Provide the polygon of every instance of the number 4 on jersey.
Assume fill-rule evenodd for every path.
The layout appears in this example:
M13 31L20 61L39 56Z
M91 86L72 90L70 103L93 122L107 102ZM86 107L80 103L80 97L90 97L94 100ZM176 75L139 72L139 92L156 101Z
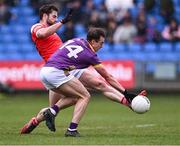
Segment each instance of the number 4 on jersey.
M83 52L83 48L81 46L73 45L67 45L66 48L68 49L69 53L67 54L69 58L73 58L71 57L77 58L78 57L77 54L81 52L82 50Z

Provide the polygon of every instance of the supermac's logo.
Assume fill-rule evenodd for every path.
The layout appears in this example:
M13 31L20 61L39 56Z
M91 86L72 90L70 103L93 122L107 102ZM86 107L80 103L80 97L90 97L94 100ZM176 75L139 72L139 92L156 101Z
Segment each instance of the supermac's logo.
M44 89L44 88L40 80L40 78L39 74L40 70L43 65L43 62L33 61L19 61L14 62L0 62L0 82L9 83L12 85L17 89L34 89L38 88L40 89ZM112 61L106 61L103 63L109 73L110 73L115 77L116 77L121 84L125 87L129 88L133 88L135 84L134 66L134 62L130 61L119 61L116 60ZM101 77L97 75L99 74L91 68L89 69L93 71L93 73L99 77Z
M0 67L0 77L1 75L0 81L2 82L6 82L10 81L14 82L23 81L40 81L39 74L40 70L40 66L39 66L32 64L23 64L22 66L14 67L6 66L8 67Z

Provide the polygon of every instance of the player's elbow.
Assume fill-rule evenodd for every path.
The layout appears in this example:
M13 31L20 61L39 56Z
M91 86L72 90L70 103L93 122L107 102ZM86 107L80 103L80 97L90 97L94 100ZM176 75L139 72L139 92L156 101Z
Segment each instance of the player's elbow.
M39 33L35 36L37 36L37 38L45 38L46 36L47 35L43 33Z
M37 38L44 38L48 36L48 33L45 31L38 31L36 34Z

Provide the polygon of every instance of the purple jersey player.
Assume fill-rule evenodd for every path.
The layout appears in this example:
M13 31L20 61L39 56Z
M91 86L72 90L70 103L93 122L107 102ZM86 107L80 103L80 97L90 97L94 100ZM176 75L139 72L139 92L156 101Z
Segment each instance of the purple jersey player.
M129 107L132 100L136 95L128 92L122 86L112 75L108 73L97 56L96 53L103 45L105 39L105 35L104 31L100 28L91 28L88 32L86 40L78 38L68 41L50 57L45 65L41 70L40 74L42 82L46 88L55 92L59 94L63 95L63 98L71 97L75 99L76 101L72 120L69 127L66 132L64 136L71 136L76 137L80 136L79 132L77 131L77 127L79 123L85 112L87 106L90 99L90 94L80 80L76 77L75 73L82 69L86 68L92 65L97 72L106 80L109 85L104 84L96 85L101 88L105 95L114 101L121 103ZM47 126L51 131L55 131L55 117L63 105L60 99L58 102L51 107L44 110L43 115L39 116L41 120L44 118ZM30 133L38 124L38 119L36 123L31 122L31 121L24 126L22 131L26 131L23 133ZM139 94L145 94L144 91ZM88 82L92 82L89 79Z
M58 69L70 71L74 69L81 69L86 68L91 65L97 65L101 63L101 62L98 58L94 50L90 45L87 40L78 38L76 39L70 40L68 41L58 50L52 56L47 62L45 66L52 67L54 67Z
M75 132L75 136L79 135L76 128L81 119L84 114L90 98L90 94L84 86L71 72L71 70L81 69L86 68L91 65L93 65L96 71L113 87L121 92L125 90L115 78L110 74L106 70L102 65L95 52L102 48L103 44L105 40L105 34L103 30L99 28L93 28L89 30L87 36L87 40L81 39L68 40L65 44L50 57L45 65L41 70L40 75L43 83L46 88L58 93L62 94L68 97L78 98L77 103L76 101L73 117L71 123L74 123L74 126L70 127L67 131L65 135L71 135L68 133ZM55 131L54 117L53 114L56 115L58 111L58 102L51 108L44 112L44 116L46 121L46 125L50 130ZM127 100L122 93L119 98L128 104Z

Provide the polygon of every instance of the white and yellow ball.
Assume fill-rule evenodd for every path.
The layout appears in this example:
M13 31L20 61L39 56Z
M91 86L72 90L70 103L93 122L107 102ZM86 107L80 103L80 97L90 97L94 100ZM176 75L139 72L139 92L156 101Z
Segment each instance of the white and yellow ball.
M132 100L131 104L132 110L136 112L137 113L142 114L146 112L150 109L150 101L146 96L138 95Z

